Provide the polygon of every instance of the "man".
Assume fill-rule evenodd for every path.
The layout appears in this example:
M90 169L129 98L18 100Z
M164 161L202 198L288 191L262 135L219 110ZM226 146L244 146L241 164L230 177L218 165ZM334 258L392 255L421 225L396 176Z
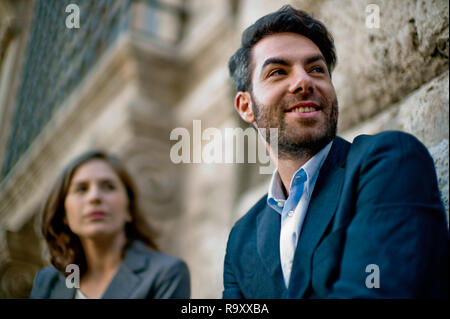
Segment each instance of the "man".
M371 136L363 135L356 137L352 144L336 136L338 113L338 102L330 76L336 61L333 39L323 24L302 11L286 6L278 11L263 17L243 33L242 46L231 58L229 64L230 72L238 91L235 100L235 107L243 119L258 129L278 128L278 150L270 152L277 165L270 184L268 193L242 218L235 224L229 236L224 266L224 298L387 298L448 297L448 232L445 212L440 198L434 164L426 148L413 136L400 132L386 132Z

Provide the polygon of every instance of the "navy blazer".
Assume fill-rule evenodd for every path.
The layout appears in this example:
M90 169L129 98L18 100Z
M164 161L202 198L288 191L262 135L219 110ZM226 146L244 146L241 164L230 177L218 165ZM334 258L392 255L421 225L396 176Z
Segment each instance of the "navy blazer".
M390 131L371 136L363 135L356 137L352 144L337 136L320 172L313 192L294 256L294 260L288 290L284 283L280 261L279 241L280 231L280 214L268 206L266 195L245 215L235 224L229 236L224 265L224 285L223 298L383 298L448 297L448 232L446 216L441 199L433 160L422 143L410 134ZM378 265L379 287L366 286L366 278L376 273L369 265Z
M143 299L147 298L156 299L166 299L170 298L185 299L190 298L190 277L188 268L184 261L178 258L159 252L150 250L145 244L139 241L133 241L128 248L124 259L113 279L102 296L103 299ZM52 266L43 269L36 276L30 298L70 299L75 297L75 288L66 288L66 278L62 273Z

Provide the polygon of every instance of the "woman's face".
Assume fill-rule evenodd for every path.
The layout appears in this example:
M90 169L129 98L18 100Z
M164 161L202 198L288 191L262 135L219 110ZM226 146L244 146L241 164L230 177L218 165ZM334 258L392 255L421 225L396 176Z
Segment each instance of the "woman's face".
M125 226L126 222L131 222L131 217L128 207L128 197L124 186L119 177L108 163L100 159L93 159L83 164L77 168L70 183L67 195L65 199L65 223L69 226L73 233L77 235L81 238L109 237L119 235L125 235Z

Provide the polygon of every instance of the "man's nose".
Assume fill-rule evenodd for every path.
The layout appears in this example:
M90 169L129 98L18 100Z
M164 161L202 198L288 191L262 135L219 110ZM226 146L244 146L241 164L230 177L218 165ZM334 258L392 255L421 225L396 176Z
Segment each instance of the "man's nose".
M299 69L294 72L293 76L292 81L289 87L289 89L290 93L295 94L301 93L304 94L309 94L313 92L313 89L312 80L309 74L302 68Z

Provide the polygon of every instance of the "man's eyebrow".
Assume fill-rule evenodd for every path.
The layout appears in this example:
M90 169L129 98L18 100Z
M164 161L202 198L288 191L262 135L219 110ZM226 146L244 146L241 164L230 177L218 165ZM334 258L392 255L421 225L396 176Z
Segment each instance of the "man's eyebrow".
M261 71L263 71L266 66L272 64L277 64L287 66L291 65L290 64L287 60L280 58L273 57L265 60L262 66ZM308 64L313 63L320 60L326 63L326 61L324 57L320 54L316 54L306 59L305 64Z
M270 64L278 64L287 66L291 64L285 60L280 58L276 58L272 57L265 60L262 66L261 70L264 70L265 67Z
M320 54L319 54L312 56L306 59L305 64L308 64L321 60L326 63L326 61L324 57Z

